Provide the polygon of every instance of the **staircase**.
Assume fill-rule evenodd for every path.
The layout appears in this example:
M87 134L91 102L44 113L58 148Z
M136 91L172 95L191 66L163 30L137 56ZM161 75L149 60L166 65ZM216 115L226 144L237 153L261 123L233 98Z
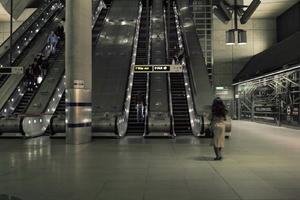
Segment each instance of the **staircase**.
M131 98L129 115L127 133L128 136L141 136L144 134L145 130L145 121L141 122L137 122L136 101L136 97L139 92L145 97L146 97L147 89L147 73L138 73L134 74L132 90ZM149 27L147 27L147 20L150 22L150 18L147 19L147 16L146 6L144 3L143 6L141 16L139 35L138 42L136 60L136 64L139 65L143 65L148 64L148 52L149 40L148 35L149 37Z

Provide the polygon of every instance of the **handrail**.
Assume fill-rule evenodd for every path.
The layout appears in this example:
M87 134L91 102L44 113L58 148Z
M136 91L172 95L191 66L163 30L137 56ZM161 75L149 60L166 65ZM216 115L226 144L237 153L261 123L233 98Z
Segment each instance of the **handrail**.
M44 4L43 6L39 8L30 15L25 22L22 23L14 32L12 36L12 40L14 46L15 44L22 36L32 25L44 12L46 10L55 3L56 3L56 1L52 1L52 2L48 4ZM10 37L8 37L0 46L0 57L4 56L9 50L10 48ZM20 37L17 37L18 36Z
M168 90L169 107L170 115L171 127L171 131L174 137L175 136L176 136L174 125L174 121L173 106L172 101L171 86L171 82L170 73L167 74ZM167 27L166 15L166 11L164 8L164 16L163 14L164 19L165 33L166 52L167 62L169 58L169 44L168 42L169 38Z
M189 76L188 75L188 70L186 64L185 58L184 56L182 63L184 80L186 93L187 101L189 112L190 120L192 131L195 136L199 136L201 135L202 125L202 121L201 117L196 115L195 110L195 106L193 100L193 95L191 91L191 81ZM179 47L181 49L186 50L184 47L183 43L182 32L179 22L179 16L178 11L175 3L174 2L173 8L175 15L175 20L177 31Z
M136 24L136 29L134 38L133 49L131 60L130 70L129 75L127 88L124 105L124 110L121 115L122 116L118 116L117 123L118 133L120 137L122 137L126 134L128 123L129 114L131 98L133 82L134 75L133 66L135 65L136 59L137 50L139 34L140 24L142 9L142 4L140 1L139 5L138 18Z
M182 47L184 48L186 53L185 56L186 57L187 57L186 61L186 65L188 66L189 61L190 63L189 55L191 55L191 53L189 49L190 48L186 48L187 40L186 36L183 34L182 34L182 30L180 34L183 35L181 37L184 42ZM190 74L189 78L192 85L191 84L191 88L195 94L197 94L196 85L194 78L193 79L191 68L187 67L187 72L188 73ZM175 6L177 15L176 13L176 15L178 20L178 25L181 30L183 28L181 28L182 26L180 25L184 23L179 19L180 13L179 11L178 13L178 10L176 6L176 5L175 1L173 6Z
M146 98L145 102L146 106L145 111L145 119L144 132L143 136L147 136L146 135L148 131L147 129L148 127L149 109L149 103L150 83L150 75L151 74L147 73L146 94ZM152 31L152 23L151 18L152 14L152 10L150 7L150 12L149 19L146 20L149 20L149 24L148 41L148 62L146 63L150 64L151 60L151 47L152 47L151 43L151 39L150 34Z
M97 8L95 12L94 14L93 12L92 23L92 27L94 27L97 20L103 8L107 8L106 7L105 3L101 0L100 0Z

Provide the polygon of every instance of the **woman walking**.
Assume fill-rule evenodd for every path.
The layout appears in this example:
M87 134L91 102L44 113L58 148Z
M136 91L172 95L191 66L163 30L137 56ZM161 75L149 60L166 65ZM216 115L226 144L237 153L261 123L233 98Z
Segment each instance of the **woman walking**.
M224 104L220 97L214 99L212 106L211 129L212 127L213 135L213 144L216 157L214 160L222 160L222 156L221 152L223 147L224 149L225 133L225 124L227 111Z

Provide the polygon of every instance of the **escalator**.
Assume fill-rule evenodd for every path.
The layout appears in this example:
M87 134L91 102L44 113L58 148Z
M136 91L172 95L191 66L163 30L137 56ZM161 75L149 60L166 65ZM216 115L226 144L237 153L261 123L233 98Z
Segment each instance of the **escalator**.
M53 22L52 20L61 9L62 5L58 3L54 0L52 4L51 2L45 10L44 10L42 14L40 14L36 21L29 26L26 31L24 31L23 35L18 38L19 39L14 38L13 42L12 53L12 65L15 66L19 66L23 59L27 56L31 49L35 44L35 39L41 35L42 35L42 31L41 30L46 28L47 30L48 25ZM4 52L0 59L1 66L10 66L10 51L12 50L8 50ZM2 87L7 79L11 76L9 75L0 75L0 87Z
M21 42L17 41L13 49L13 64L19 66L24 66L24 70L31 64L33 63L34 59L38 53L42 52L47 42L47 37L52 30L56 30L59 20L63 15L63 9L62 5L58 4L53 4L57 6L53 11L53 6L49 8L52 12L52 13L46 9L45 13L47 17L40 19L42 22L38 24L38 22L34 23L35 31L31 30L33 28L29 26L29 28L19 40L23 40ZM7 103L9 100L16 99L15 103L19 102L19 99L25 91L24 89L23 91L19 88L24 88L24 75L7 75L1 76L2 84L0 91L0 108L1 112L7 110ZM0 59L0 63L6 66L9 62L9 54L7 51ZM15 108L16 105L12 107Z
M64 92L55 111L54 116L59 116L57 115L61 116L65 116L65 92Z
M172 104L174 121L173 128L174 131L177 136L182 135L192 135L188 105L184 79L183 73L170 73L171 95ZM168 62L172 64L172 59L176 53L177 56L180 48L178 40L178 35L175 18L175 13L173 7L173 3L171 0L170 11L167 16L169 17L167 28L168 36ZM168 10L168 3L166 8Z
M133 77L132 94L131 92L132 97L131 99L128 123L127 134L128 136L143 135L145 132L145 120L140 122L137 121L136 98L138 94L146 98L147 92L147 85L148 73L135 73ZM150 15L147 15L147 10L148 6L143 3L142 9L140 25L138 41L136 59L136 65L145 65L149 64L149 31L150 19Z
M14 114L22 114L26 113L27 109L31 103L32 100L37 92L38 92L40 85L41 84L37 85L31 91L27 90L25 92L23 96L17 106L14 112ZM64 54L64 41L60 41L57 45L56 50L56 54L53 54L48 57L49 67L48 71L52 69L51 68L56 60L59 54L62 53ZM43 78L46 79L48 74Z
M17 106L14 112L14 114L21 114L25 113L28 106L34 94L34 91L32 91L26 90L26 91L21 100Z
M61 115L62 122L66 121L65 120L65 96L62 92L64 91L64 81L63 74L64 76L65 56L65 41L59 41L56 53L48 58L49 66L48 72L39 88L32 92L27 91L19 103L19 107L17 111L20 112L25 113L26 117L20 122L19 116L13 120L10 116L10 124L14 123L22 123L23 129L25 136L36 136L42 134L47 130L46 128L52 120L51 118L56 110L58 111L54 115ZM94 24L95 29L93 29L93 33L99 34L101 30L101 26L105 18L108 9L100 9L103 4L104 3L99 0L94 5L99 5L97 9L98 13L93 16L97 16L97 19ZM14 131L10 129L5 125L3 125L2 130L0 127L0 131L4 131L8 133L13 132L11 131L18 132L21 130L16 130L21 126L16 126ZM30 124L32 121L37 123L32 130L34 132L30 132ZM1 124L6 124L6 120L2 120ZM56 106L54 108L55 101L58 101ZM57 96L57 91L61 91ZM62 123L62 124L64 128L64 123Z

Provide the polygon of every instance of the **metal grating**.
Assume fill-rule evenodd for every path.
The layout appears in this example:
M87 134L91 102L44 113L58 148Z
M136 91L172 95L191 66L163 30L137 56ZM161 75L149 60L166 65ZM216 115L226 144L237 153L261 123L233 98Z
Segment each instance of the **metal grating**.
M212 37L213 21L212 4L212 0L193 0L191 6L194 21L196 28L197 35L203 51L203 55L205 59L207 68L208 74L210 81L212 81L213 67L213 60Z

